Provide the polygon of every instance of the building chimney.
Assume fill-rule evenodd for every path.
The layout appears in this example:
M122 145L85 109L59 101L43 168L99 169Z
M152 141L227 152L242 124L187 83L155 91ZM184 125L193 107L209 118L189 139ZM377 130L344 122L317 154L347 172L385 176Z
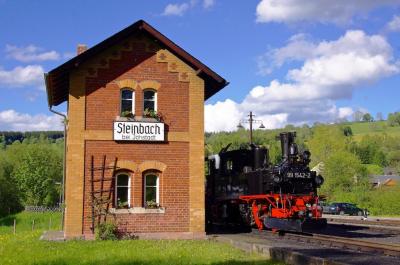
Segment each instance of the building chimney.
M84 52L88 49L86 45L84 44L78 44L77 49L77 55L79 55Z

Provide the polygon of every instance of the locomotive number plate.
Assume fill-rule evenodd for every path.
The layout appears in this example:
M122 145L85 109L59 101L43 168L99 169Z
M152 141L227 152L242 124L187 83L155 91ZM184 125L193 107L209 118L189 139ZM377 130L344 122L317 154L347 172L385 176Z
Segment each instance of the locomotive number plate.
M287 175L288 178L311 178L311 173L309 172L288 172Z

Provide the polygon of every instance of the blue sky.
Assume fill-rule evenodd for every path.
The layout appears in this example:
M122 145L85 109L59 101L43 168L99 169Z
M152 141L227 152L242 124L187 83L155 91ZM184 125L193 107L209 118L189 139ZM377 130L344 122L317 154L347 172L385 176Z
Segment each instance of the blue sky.
M22 1L0 0L0 130L48 130L61 128L58 118L48 111L43 81L43 72L47 72L75 55L77 43L83 43L92 46L140 19L144 19L168 37L229 81L230 85L205 103L206 127L207 131L234 130L239 120L252 110L270 128L282 127L289 123L294 124L321 122L332 122L346 118L350 119L355 111L369 112L374 116L380 111L385 118L389 112L400 111L399 99L400 69L400 0L377 1L373 0L356 1L300 0L259 0L237 1L222 0L114 1ZM56 108L65 112L65 104Z

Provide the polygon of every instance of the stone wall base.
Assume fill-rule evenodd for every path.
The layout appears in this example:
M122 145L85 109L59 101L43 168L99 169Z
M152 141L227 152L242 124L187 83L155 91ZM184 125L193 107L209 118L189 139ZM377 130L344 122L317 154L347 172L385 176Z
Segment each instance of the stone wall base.
M156 239L156 240L160 239L181 240L188 240L195 239L197 240L206 239L206 233L204 232L155 232L153 233L135 233L136 237L137 235L139 239ZM94 240L96 235L92 234L86 234L79 237L65 237L66 240L77 239Z
M141 239L206 239L206 233L204 232L158 232L154 233L138 233L134 235L136 235Z

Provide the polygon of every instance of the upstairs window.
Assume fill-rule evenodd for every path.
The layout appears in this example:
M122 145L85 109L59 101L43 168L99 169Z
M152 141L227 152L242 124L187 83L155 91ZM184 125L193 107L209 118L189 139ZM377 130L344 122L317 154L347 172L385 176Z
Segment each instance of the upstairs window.
M155 208L159 206L159 178L156 174L152 173L149 173L145 175L144 181L145 189L144 188L145 194L144 193L145 202L145 207L151 208Z
M157 110L157 92L153 90L149 89L145 90L144 91L144 99L143 104L144 102L143 110L149 112L156 112Z
M129 89L122 89L121 92L121 105L120 116L123 117L133 117L135 113L135 93L133 90Z
M116 176L116 185L115 200L116 208L130 208L130 176L126 173L121 173Z

